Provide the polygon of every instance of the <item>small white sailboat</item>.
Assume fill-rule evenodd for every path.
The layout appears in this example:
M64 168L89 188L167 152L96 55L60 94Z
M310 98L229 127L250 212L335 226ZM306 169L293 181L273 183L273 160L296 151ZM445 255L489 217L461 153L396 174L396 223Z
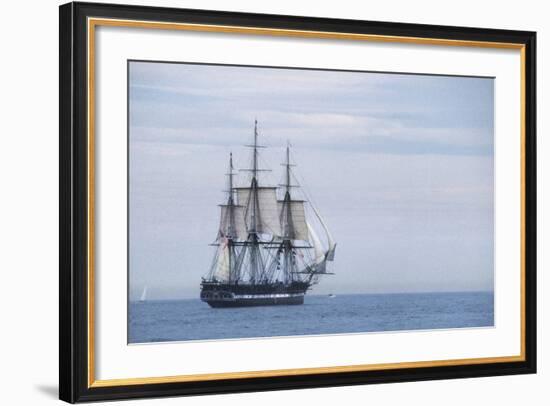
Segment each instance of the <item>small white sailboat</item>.
M146 285L143 289L141 296L139 300L139 302L144 302L146 301L147 293L147 287Z

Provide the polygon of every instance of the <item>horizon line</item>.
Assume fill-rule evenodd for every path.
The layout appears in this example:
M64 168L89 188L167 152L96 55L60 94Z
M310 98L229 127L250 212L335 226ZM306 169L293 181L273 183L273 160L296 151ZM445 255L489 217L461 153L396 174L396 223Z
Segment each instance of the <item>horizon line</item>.
M385 292L379 292L335 293L314 294L306 295L306 297L319 296L327 296L331 295L340 296L365 295L389 295L412 294L441 294L472 293L490 293L494 294L494 289L490 290L483 289L485 290L458 290L436 291L403 291L399 292L395 291ZM196 297L164 298L147 299L144 301L169 301L192 300L200 300L200 297ZM129 302L141 302L138 297L137 299L129 299Z

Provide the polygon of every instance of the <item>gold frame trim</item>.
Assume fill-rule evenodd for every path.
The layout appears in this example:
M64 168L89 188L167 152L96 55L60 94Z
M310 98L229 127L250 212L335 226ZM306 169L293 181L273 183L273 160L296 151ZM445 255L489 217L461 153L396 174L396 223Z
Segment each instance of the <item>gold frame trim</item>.
M525 286L525 143L526 120L525 76L526 50L524 44L495 42L442 39L347 33L217 25L157 22L100 18L89 18L87 31L88 55L88 200L88 271L87 275L88 293L88 387L92 388L136 385L251 378L288 376L383 370L402 368L415 368L515 362L526 361ZM492 357L357 365L254 371L133 378L95 380L95 317L94 313L95 301L95 250L94 246L95 236L95 167L95 28L98 26L124 27L238 34L344 40L398 43L424 45L473 47L520 50L520 91L521 95L520 106L520 148L521 182L520 188L521 198L521 216L520 237L521 241L520 298L520 354L515 356Z

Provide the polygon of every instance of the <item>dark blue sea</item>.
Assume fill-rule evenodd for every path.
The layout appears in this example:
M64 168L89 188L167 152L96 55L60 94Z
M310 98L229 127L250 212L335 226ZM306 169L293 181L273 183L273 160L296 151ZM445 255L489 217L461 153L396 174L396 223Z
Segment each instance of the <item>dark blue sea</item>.
M494 326L494 301L492 292L478 292L456 293L366 294L338 295L332 298L319 295L307 295L303 305L213 309L198 299L162 301L131 302L129 310L129 343L138 343L263 337L393 331L404 330L439 329Z

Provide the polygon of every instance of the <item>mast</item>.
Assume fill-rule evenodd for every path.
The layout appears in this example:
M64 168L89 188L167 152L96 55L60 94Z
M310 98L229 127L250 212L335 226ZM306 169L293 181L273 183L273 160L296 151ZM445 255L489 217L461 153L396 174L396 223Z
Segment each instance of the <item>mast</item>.
M287 239L291 240L293 238L294 234L292 218L291 203L292 200L290 195L291 183L290 144L291 143L287 142L286 153L286 161L283 165L285 166L285 184L281 185L285 187L285 192L283 204L283 236Z
M233 202L233 159L232 152L230 152L229 171L229 190L228 188L229 199L228 204L232 204Z
M239 240L239 236L242 228L240 222L237 224L237 217L240 212L236 210L241 208L235 205L234 196L233 177L234 175L232 153L230 153L227 177L227 199L225 204L220 205L221 211L220 225L215 245L218 249L211 270L211 276L226 282L231 282L239 278L238 272L236 272L235 261L236 256L235 247L235 240Z
M258 272L258 263L257 259L259 248L257 230L258 199L257 192L257 163L258 159L257 154L257 140L258 136L257 127L257 120L255 120L254 131L253 156L253 162L251 186L251 192L250 197L252 200L251 231L250 229L249 241L251 242L250 251L250 275L252 283L255 283Z
M233 254L234 249L233 246L233 239L236 235L235 231L235 214L233 198L233 161L232 152L230 152L229 168L228 179L229 186L228 191L228 203L229 225L228 229L229 231L229 235L227 239L228 261L228 268L229 266L228 275L228 281L232 282L234 278L233 259L234 255Z
M290 144L287 140L286 155L286 193L289 194L290 190Z
M263 272L263 263L260 250L260 240L258 234L259 230L262 229L260 213L258 190L258 172L260 171L258 167L258 134L257 121L255 118L254 127L254 135L253 144L248 146L252 148L252 168L248 171L251 171L251 180L248 207L251 212L250 215L249 234L244 249L248 249L249 267L249 276L252 283L260 282Z
M290 192L291 184L290 143L287 142L286 152L285 173L285 194L283 202L282 218L283 228L283 240L281 248L283 256L284 265L283 269L286 281L291 283L294 279L295 263L295 254L292 240L294 237L294 233L292 217L292 201Z
M251 228L251 232L255 234L257 233L257 219L258 207L257 184L258 160L258 147L257 140L258 136L257 127L257 120L255 120L254 132L253 155L253 166L252 170L251 191L251 198L253 199L251 220L252 220Z

